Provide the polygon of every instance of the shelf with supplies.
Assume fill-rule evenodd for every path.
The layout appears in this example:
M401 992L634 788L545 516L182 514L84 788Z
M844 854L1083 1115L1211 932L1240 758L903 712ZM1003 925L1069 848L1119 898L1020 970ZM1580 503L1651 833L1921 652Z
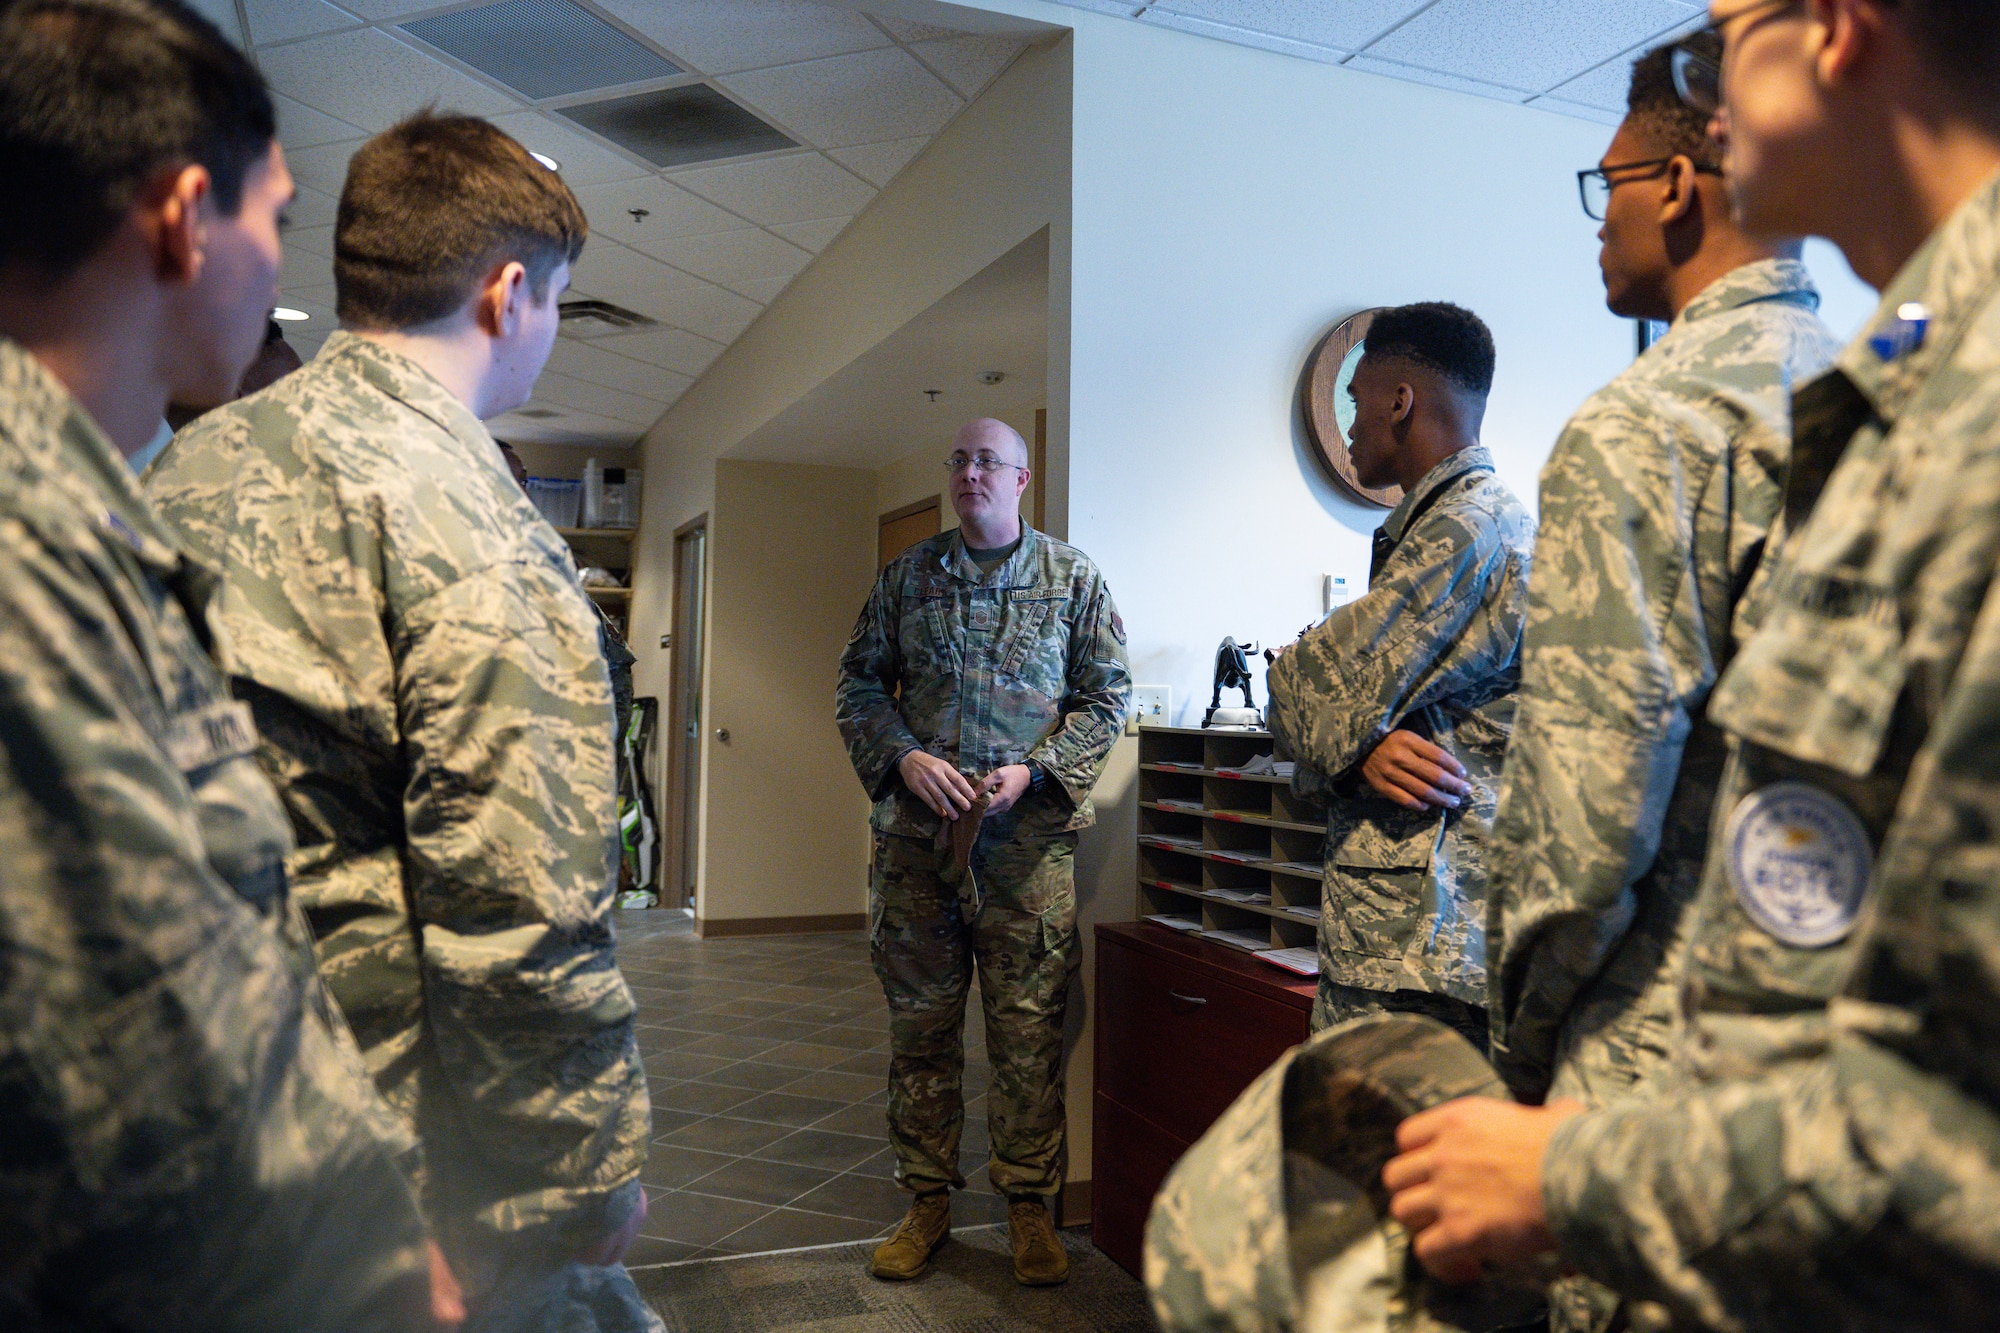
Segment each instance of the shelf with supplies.
M637 528L598 528L560 527L556 531L569 543L577 568L598 567L630 580L633 562L632 551L637 533ZM585 585L584 592L606 612L623 633L632 593L629 586Z
M1269 771L1274 742L1268 732L1142 726L1139 731L1138 915L1188 936L1247 953L1284 949L1314 950L1320 910L1325 811L1291 792L1289 771Z

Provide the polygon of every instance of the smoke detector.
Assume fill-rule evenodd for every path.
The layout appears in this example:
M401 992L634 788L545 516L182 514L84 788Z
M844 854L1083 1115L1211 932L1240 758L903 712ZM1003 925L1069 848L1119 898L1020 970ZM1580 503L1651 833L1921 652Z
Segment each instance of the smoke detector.
M997 370L982 371L977 377L979 382L987 386L997 385L1005 379L1005 372Z

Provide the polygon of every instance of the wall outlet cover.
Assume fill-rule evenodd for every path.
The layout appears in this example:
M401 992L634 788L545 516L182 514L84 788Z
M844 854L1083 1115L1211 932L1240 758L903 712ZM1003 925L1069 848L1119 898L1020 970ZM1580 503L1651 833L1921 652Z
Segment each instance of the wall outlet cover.
M1134 685L1132 705L1128 718L1127 733L1132 735L1140 725L1169 726L1172 714L1170 685Z

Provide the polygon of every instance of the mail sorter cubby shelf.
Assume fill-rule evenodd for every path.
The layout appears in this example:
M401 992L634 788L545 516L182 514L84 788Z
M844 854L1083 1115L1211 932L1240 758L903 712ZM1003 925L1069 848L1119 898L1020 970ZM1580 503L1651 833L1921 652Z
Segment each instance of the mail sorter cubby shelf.
M1270 733L1157 727L1140 728L1140 784L1138 850L1139 915L1245 951L1314 947L1320 904L1325 811L1292 794L1288 777L1267 771L1243 772L1244 766L1271 759L1273 744Z

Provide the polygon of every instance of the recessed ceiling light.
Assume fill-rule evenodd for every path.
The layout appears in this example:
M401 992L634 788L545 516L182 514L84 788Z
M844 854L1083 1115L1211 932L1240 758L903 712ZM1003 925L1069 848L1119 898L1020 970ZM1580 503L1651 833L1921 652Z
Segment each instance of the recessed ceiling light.
M530 150L530 156L551 171L559 171L559 163L551 157L545 154Z
M310 315L302 311L285 307L275 307L270 314L273 319L286 322L301 322L310 320Z

